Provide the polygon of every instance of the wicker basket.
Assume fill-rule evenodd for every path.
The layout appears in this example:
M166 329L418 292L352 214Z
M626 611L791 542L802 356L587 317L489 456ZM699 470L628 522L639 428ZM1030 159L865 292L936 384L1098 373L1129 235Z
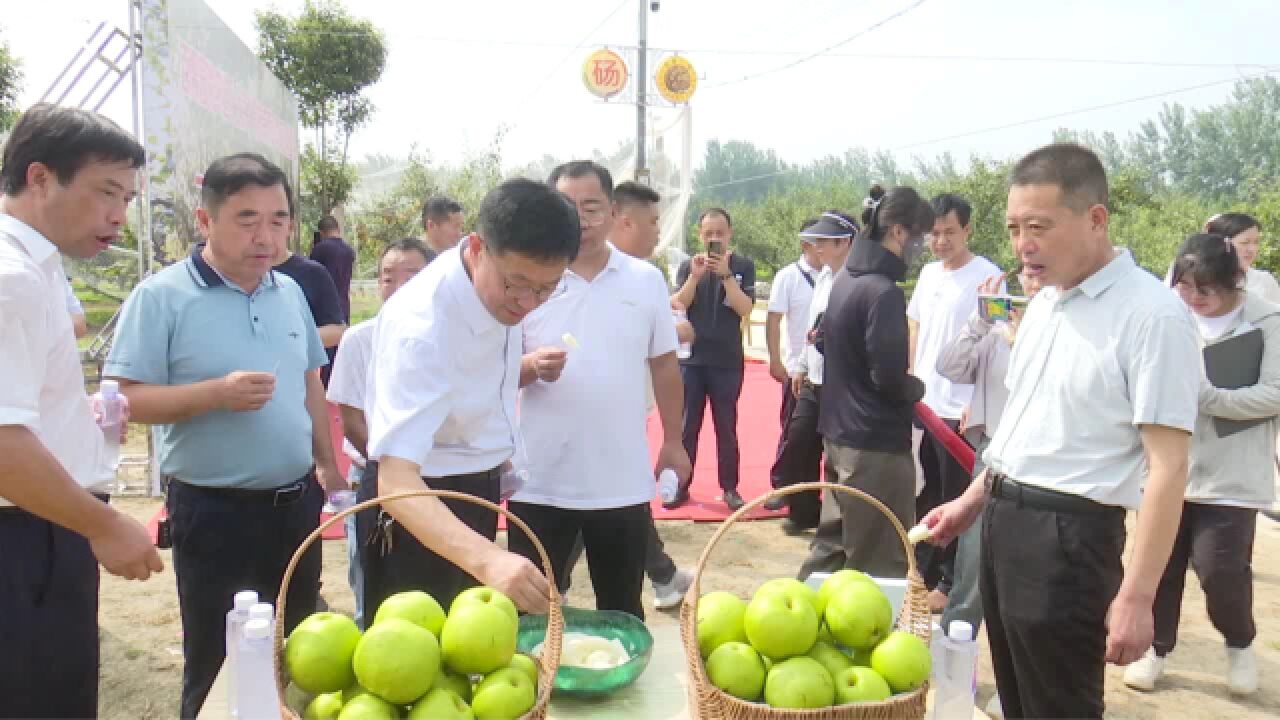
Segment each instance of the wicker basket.
M502 507L482 499L458 492L438 490L421 490L401 493L369 500L337 513L312 532L294 553L283 577L277 601L274 637L274 662L276 686L283 720L300 720L299 716L288 707L284 699L288 679L284 664L284 632L287 589L297 566L306 550L331 526L342 521L348 516L365 509L373 508L395 500L425 496L469 502L504 515L508 521L528 535L537 551L547 577L554 578L552 566L542 544L524 522ZM564 622L556 583L551 581L549 595L549 612L543 651L538 661L540 670L535 706L520 720L546 720L560 655L564 629Z
M908 565L906 594L896 624L896 629L912 633L929 643L933 619L928 609L927 592L915 566L914 554L905 530L895 515L879 500L855 488L830 483L803 483L776 490L745 505L725 520L710 540L699 558L690 590L686 595L680 610L680 629L688 665L690 717L696 720L791 720L800 718L818 720L854 720L923 719L925 714L928 683L912 692L895 696L883 702L854 704L816 709L782 709L745 701L722 691L710 682L700 655L696 631L696 609L701 594L700 581L711 552L731 526L752 510L772 498L813 490L826 490L854 495L876 507L894 526L904 547Z

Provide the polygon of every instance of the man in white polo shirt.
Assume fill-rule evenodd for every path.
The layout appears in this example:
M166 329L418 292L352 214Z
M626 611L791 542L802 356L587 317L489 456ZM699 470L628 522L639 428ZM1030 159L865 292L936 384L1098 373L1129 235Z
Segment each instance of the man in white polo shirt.
M103 435L91 412L67 306L62 255L90 259L118 238L137 187L137 171L144 161L143 147L111 121L90 112L38 103L19 118L5 145L0 173L0 377L0 538L0 688L0 718L96 718L99 674L98 602L99 566L126 579L144 579L164 567L143 526L104 502L114 470L103 464Z
M367 462L368 427L365 412L366 383L372 350L373 336L377 321L376 317L357 324L345 332L336 354L326 398L338 406L344 433L343 448L351 463L348 473L348 484L357 490L363 481ZM425 267L433 256L426 246L417 238L406 238L388 244L383 250L378 267L378 290L384 303L410 279ZM355 621L364 628L363 597L363 575L359 555L359 536L356 515L347 516L345 525L349 564L348 577L355 599Z
M1011 175L1006 222L1016 253L1029 276L1042 278L1045 286L1028 307L1011 354L1007 382L1011 395L984 458L989 467L959 499L943 505L924 518L936 543L948 543L983 514L981 590L993 665L1005 717L1102 718L1105 663L1128 665L1144 655L1153 639L1152 601L1176 535L1187 477L1189 441L1195 422L1202 371L1198 341L1188 313L1174 293L1134 262L1128 251L1113 247L1108 234L1108 189L1104 168L1094 153L1074 144L1055 144L1036 150L1019 161ZM1122 567L1126 509L1139 511L1130 561Z
M766 341L769 357L771 376L781 384L782 398L780 413L781 434L779 438L775 461L770 472L771 485L775 488L784 487L784 456L791 456L791 461L811 466L813 471L810 480L820 478L821 441L814 430L811 437L797 438L800 446L789 451L790 435L788 427L796 401L792 388L792 378L796 375L810 325L809 308L821 266L813 240L804 232L819 221L816 217L803 222L799 237L802 255L798 259L779 270L775 276L769 300L766 324ZM797 530L818 525L819 499L813 492L769 500L766 509L775 510L790 506L790 529ZM784 353L781 341L781 327L784 317L786 322L786 348Z
M612 179L606 169L592 161L577 161L555 168L547 182L576 204L582 224L581 249L555 294L523 323L526 356L522 368L521 429L528 446L528 481L510 501L510 510L525 521L546 548L558 581L572 569L568 562L580 531L599 609L624 611L643 619L642 591L655 485L646 437L646 380L650 377L665 435L657 468L672 467L684 482L690 474L690 463L681 441L683 390L676 353L678 344L665 283L658 269L613 248L607 240L613 222ZM528 536L512 530L508 545L531 559L536 553Z
M954 383L937 372L937 362L942 350L964 329L977 305L977 290L980 283L1001 272L995 264L971 251L968 242L972 232L971 207L965 198L947 192L932 199L936 220L929 240L930 250L937 259L922 269L907 309L913 373L924 382L926 390L923 402L953 430L958 430L961 418L972 397L973 385ZM920 448L920 462L924 475L924 488L917 498L916 517L921 517L938 505L957 498L969 484L970 473L954 459L939 440L926 433ZM925 584L931 589L930 604L939 611L945 604L954 574L955 544L942 550L923 543L916 547L917 564Z

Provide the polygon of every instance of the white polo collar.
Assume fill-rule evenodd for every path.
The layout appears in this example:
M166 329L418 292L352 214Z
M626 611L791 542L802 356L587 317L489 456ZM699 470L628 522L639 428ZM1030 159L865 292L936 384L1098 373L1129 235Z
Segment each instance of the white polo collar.
M36 264L42 264L52 256L58 253L57 247L38 231L23 221L11 215L0 213L0 231L4 231L17 239L19 243Z

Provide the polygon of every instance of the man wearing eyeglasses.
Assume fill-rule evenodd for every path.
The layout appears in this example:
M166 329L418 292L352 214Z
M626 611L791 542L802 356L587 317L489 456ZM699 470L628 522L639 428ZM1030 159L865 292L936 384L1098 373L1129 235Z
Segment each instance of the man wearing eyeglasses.
M672 468L680 478L688 478L691 464L680 440L683 390L676 353L678 342L664 279L656 268L613 247L608 240L614 222L612 178L606 169L591 161L576 161L555 168L548 182L576 204L582 223L581 252L565 273L561 289L523 322L525 348L532 351L522 367L521 429L527 442L527 482L511 499L510 509L526 523L546 548L561 588L568 582L577 536L581 534L599 610L620 610L644 619L641 595L652 523L650 505L656 490L646 433L648 412L647 381L651 380L665 436L656 469ZM532 559L536 555L531 539L521 531L511 531L508 547Z
M540 183L515 178L486 194L479 211L478 232L446 251L390 298L379 313L368 379L369 459L377 462L375 481L366 476L360 496L385 496L427 488L468 494L495 503L499 501L501 468L516 453L516 401L523 347L517 326L559 286L566 266L578 254L580 233L577 215L564 198ZM366 617L375 617L382 599L405 590L426 590L446 609L461 590L481 583L506 593L523 612L546 613L550 588L541 571L530 560L496 546L497 514L470 502L419 497L386 504L364 554Z

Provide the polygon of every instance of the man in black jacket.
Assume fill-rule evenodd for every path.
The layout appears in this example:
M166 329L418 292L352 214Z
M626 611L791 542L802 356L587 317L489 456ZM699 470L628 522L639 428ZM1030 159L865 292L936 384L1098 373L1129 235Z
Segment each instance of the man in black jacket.
M827 481L858 488L884 503L906 528L913 524L915 471L911 453L911 426L914 404L923 396L924 385L908 372L908 334L905 295L897 283L903 281L913 255L918 252L934 218L930 206L912 188L894 188L871 208L864 231L855 240L847 265L835 280L818 339L825 358L823 397L818 428L825 441ZM877 509L852 495L832 493L842 521L843 567L855 568L877 577L902 577L908 565L895 529ZM799 576L804 577L813 571L837 569L822 544L816 540Z

